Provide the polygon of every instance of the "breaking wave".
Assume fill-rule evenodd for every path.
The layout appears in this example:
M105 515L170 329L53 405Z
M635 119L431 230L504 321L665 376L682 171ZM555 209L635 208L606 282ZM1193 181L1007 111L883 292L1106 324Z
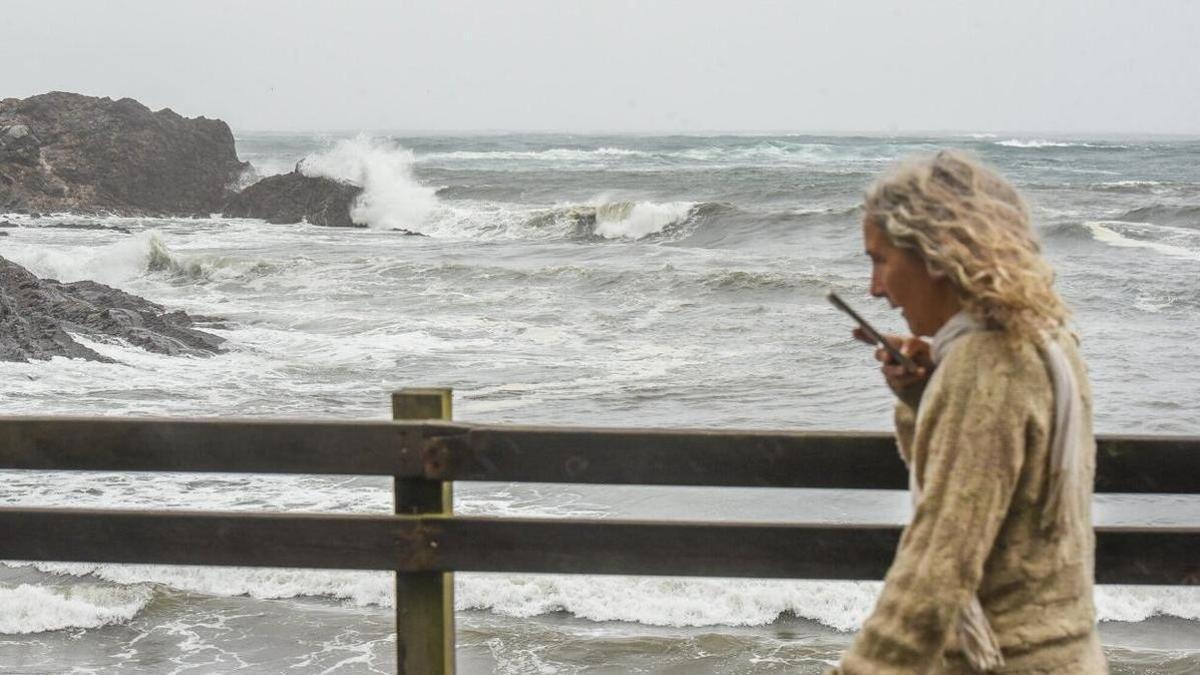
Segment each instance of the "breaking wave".
M560 576L475 574L456 586L457 609L486 609L505 615L525 617L562 611L594 621L623 621L660 626L753 626L770 624L789 614L815 621L843 632L857 631L873 608L882 585L878 582L848 582ZM1123 586L1099 587L1096 592L1098 618L1102 621L1140 621L1159 614L1200 621L1200 594L1193 589L1151 589Z
M0 634L25 634L73 628L95 628L110 624L129 621L152 600L154 593L149 587L141 585L127 586L116 586L92 584L78 584L65 588L56 588L25 584L12 588L0 588Z
M1148 224L1117 221L1096 221L1083 223L1096 241L1115 247L1148 249L1166 255L1187 258L1200 261L1200 232L1193 230Z
M6 256L41 277L67 282L91 280L109 285L118 286L147 272L171 269L186 274L188 265L172 257L162 240L161 233L156 230L146 230L107 244L56 249L45 247L33 247L6 251Z
M618 621L672 627L768 625L789 615L813 620L844 633L858 630L874 606L881 586L879 582L853 582L711 579L652 577L466 573L456 575L455 604L457 610L484 610L507 616L527 617L563 612L592 621ZM94 627L130 620L153 599L152 583L186 591L221 596L244 595L255 598L328 597L346 600L356 605L393 606L393 589L391 573L279 569L200 568L178 566L45 564L35 565L43 571L75 576L90 575L116 585L81 584L64 591L51 587L23 585L13 589L0 589L0 633L29 633L73 627ZM1161 589L1106 585L1096 589L1097 615L1101 621L1142 621L1158 614L1200 621L1200 594L1194 589Z
M607 240L635 240L682 236L733 208L727 205L715 203L628 201L617 201L563 206L538 213L525 221L524 226L533 232L569 238Z
M262 260L210 255L188 256L171 251L159 230L151 229L135 233L110 244L54 249L43 247L18 248L5 251L5 256L41 277L67 282L89 280L120 288L133 280L151 273L183 280L221 280L268 274L275 270L275 266Z
M1113 220L1137 223L1149 223L1160 225L1176 226L1200 230L1200 205L1168 205L1156 204L1154 205L1132 209L1117 217Z

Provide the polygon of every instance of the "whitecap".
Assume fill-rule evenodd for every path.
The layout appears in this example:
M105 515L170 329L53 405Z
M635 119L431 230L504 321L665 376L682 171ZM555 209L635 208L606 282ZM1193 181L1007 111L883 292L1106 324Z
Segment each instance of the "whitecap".
M584 162L616 158L649 157L650 153L642 151L615 147L602 147L594 149L555 148L539 150L513 151L515 150L431 152L417 156L416 161L423 163L431 163L441 161L509 161L513 160L555 162Z
M1091 221L1083 223L1097 241L1114 247L1147 249L1169 256L1200 260L1200 248L1192 248L1158 240L1142 239L1132 235L1161 232L1169 233L1177 240L1200 239L1200 236L1195 231L1145 223L1129 223L1118 221Z
M35 245L12 247L6 250L5 256L40 277L66 282L92 280L109 285L116 286L145 274L154 259L165 265L170 256L159 231L151 229L133 234L111 243L97 245L93 244L58 248L50 248L39 242Z
M94 628L110 624L129 621L151 601L154 592L147 586L110 586L94 584L78 584L62 589L26 584L12 588L0 588L0 634L25 634L73 628Z
M1027 149L1080 147L1085 148L1103 148L1120 149L1125 148L1128 146L1111 144L1097 144L1082 142L1074 142L1040 139L1010 139L1002 141L996 141L995 145L1007 147Z
M662 232L667 226L678 223L685 219L696 203L690 202L670 202L666 203L646 202L618 202L603 204L596 207L596 217L595 234L608 239L638 239Z

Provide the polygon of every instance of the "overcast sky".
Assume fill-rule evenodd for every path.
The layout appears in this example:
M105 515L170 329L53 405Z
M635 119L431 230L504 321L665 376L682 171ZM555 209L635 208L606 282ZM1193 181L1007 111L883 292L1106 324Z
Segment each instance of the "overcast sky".
M1011 0L991 2L912 0L901 2L607 1L269 2L265 1L131 2L20 0L0 6L0 98L58 90L138 99L151 107L224 119L236 130L309 130L830 131L1011 131L1071 133L1166 133L1200 135L1200 1Z

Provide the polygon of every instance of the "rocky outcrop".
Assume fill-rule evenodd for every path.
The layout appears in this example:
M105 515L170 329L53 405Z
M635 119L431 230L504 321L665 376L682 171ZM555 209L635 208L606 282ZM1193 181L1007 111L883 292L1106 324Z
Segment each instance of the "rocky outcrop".
M234 197L222 210L222 215L229 217L261 218L273 223L297 223L303 221L316 225L340 227L365 227L352 221L350 215L351 204L362 191L360 187L326 178L305 176L298 169L290 173L268 177L248 187Z
M62 356L108 362L112 360L73 340L72 334L84 336L97 341L110 341L115 338L154 352L172 355L206 356L218 352L223 339L195 328L193 318L180 311L169 312L163 307L144 299L92 281L65 283L39 278L19 265L0 257L0 361L24 361Z
M249 165L238 160L230 128L223 121L203 118L184 118L168 108L154 112L133 99L98 98L63 92L54 92L23 99L0 100L0 211L36 211L105 212L127 215L186 215L217 212L228 199L233 185Z

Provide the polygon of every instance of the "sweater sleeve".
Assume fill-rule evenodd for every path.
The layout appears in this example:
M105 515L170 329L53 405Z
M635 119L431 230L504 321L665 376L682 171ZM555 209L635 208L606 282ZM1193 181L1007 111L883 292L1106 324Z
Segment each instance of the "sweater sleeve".
M894 423L898 448L901 456L907 464L912 458L912 443L915 431L917 412L928 381L924 381L902 389L894 389L893 392L896 396L896 400L894 412Z
M894 417L895 433L899 452L906 464L913 460L912 448L916 425L917 407L899 399L895 404Z
M1007 513L1023 461L1027 399L1020 378L1016 376L1011 350L988 348L971 349L980 338L969 337L946 360L940 384L926 393L910 446L922 492L912 520L904 532L877 605L836 672L851 674L918 673L938 663L954 629L960 612L978 588L986 560Z

